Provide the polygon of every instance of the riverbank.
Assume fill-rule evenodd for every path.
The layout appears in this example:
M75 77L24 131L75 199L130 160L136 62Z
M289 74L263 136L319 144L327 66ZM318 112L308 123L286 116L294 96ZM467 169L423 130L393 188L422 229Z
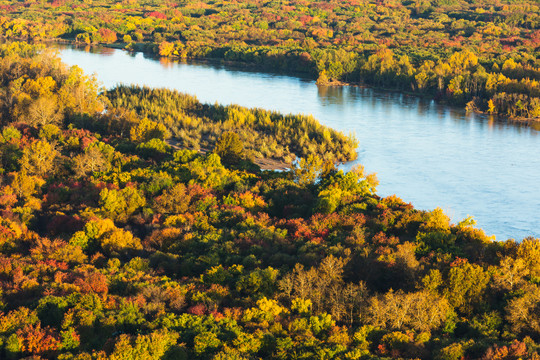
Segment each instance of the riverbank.
M467 113L462 109L446 106L412 96L403 96L395 92L380 92L370 88L354 87L317 87L313 82L287 76L269 76L262 73L237 71L225 66L202 65L198 62L177 62L166 65L150 56L109 49L103 54L86 52L67 47L59 52L63 61L71 65L78 65L87 73L94 73L106 88L113 88L123 81L153 88L168 88L195 95L202 104L236 104L248 108L270 109L283 114L311 114L323 124L347 134L353 133L359 142L358 161L341 167L346 170L360 162L368 172L376 172L380 180L379 193L384 196L396 194L419 209L432 209L440 205L456 222L470 214L474 215L480 227L502 239L510 237L540 236L534 216L540 206L540 198L536 188L540 160L531 155L540 147L538 133L529 126L475 113Z
M276 171L286 171L292 168L292 164L286 162L281 160L270 158L253 158L253 163L260 167L261 170ZM181 140L177 138L171 138L166 141L168 145L177 150L181 150L186 149L182 144ZM196 151L202 154L207 154L210 150L206 148L201 148ZM188 150L195 150L192 148L187 148Z
M240 61L235 61L218 58L197 57L159 56L154 49L157 45L146 43L133 43L133 48L126 48L127 43L122 43L106 44L102 43L84 44L72 40L60 39L48 39L40 41L46 42L63 44L80 48L98 46L127 51L132 53L139 52L150 56L161 61L165 60L176 61L195 61L202 63L224 65L241 71L260 72L298 77L298 78L303 79L317 80L317 85L324 87L355 87L371 89L388 92L396 93L428 100L433 100L442 105L462 109L463 107L452 104L441 97L435 97L430 94L426 94L389 87L376 86L355 82L349 82L332 79L322 82L318 80L316 75L309 71L304 72L283 70L279 71L275 69L266 67L259 64ZM506 121L511 124L517 124L530 126L536 129L540 129L540 118L513 117L494 114L481 110L476 106L472 109L467 109L467 111L495 117L500 120Z

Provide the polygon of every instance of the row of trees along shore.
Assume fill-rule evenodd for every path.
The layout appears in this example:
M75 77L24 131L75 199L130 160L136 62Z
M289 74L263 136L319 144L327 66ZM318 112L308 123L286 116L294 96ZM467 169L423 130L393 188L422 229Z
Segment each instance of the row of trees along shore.
M174 2L141 0L111 1L54 0L46 2L17 2L2 0L1 5L0 34L7 38L48 39L64 39L86 44L99 43L152 52L160 56L178 58L210 58L249 63L261 69L311 74L321 84L357 83L415 93L465 107L469 110L501 115L512 119L532 121L540 117L540 8L537 0L474 0L363 0L329 1L302 0L261 2L257 0L237 1L211 0Z
M493 241L468 218L454 225L440 209L421 211L393 196L383 198L375 194L376 178L359 167L347 173L334 169L333 162L354 156L339 147L352 141L317 124L313 119L240 108L202 105L191 97L163 90L120 88L101 94L94 78L84 75L78 67L67 68L53 55L31 45L20 43L0 44L0 359L379 359L539 359L540 340L540 239ZM282 172L262 171L250 161L255 151L248 136L259 136L277 148L292 151L289 136L307 137L303 145L294 144L294 152L305 155L293 170ZM173 134L186 143L183 150L172 148L166 139ZM319 152L320 137L324 138L329 161L324 162ZM199 140L209 148L205 154L189 149Z

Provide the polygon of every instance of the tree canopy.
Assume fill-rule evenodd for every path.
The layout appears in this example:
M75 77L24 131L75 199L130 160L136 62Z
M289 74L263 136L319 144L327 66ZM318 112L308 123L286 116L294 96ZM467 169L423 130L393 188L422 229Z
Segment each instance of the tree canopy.
M0 102L1 108L0 149L0 358L5 359L344 359L402 358L419 359L538 359L540 339L540 239L494 241L467 219L454 225L441 209L422 211L394 196L382 197L376 194L377 179L360 167L346 173L334 167L334 161L355 151L340 148L352 140L331 132L327 162L306 145L330 132L313 119L233 106L203 106L191 97L164 90L121 88L100 95L94 79L87 77L77 68L68 68L48 53L25 43L0 44ZM281 172L263 171L248 164L230 164L224 159L229 153L239 154L241 134L257 134L268 128L266 135L285 150L291 134L307 135L305 142L294 149L302 157L296 169ZM203 152L166 143L171 135L182 141L182 128L166 127L168 114L174 112L212 123L206 135L218 150ZM27 121L27 111L46 91L60 118L44 123ZM183 106L134 109L133 104L174 100ZM244 154L253 151L252 143L245 141Z
M241 1L211 0L174 2L141 0L111 1L60 0L25 2L1 1L0 34L7 38L48 39L70 40L84 45L100 43L149 52L168 58L208 58L247 63L258 69L308 74L322 84L358 83L410 92L465 107L469 110L497 114L514 119L528 120L540 118L540 61L540 8L537 0L474 0L357 0L337 1L305 0ZM50 100L45 94L30 110L33 121L53 121L58 115Z

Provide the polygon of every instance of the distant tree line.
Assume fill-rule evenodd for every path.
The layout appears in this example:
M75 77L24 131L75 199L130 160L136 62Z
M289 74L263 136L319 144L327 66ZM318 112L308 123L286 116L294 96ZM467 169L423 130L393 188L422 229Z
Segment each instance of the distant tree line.
M56 0L45 2L14 2L1 0L0 34L7 38L48 39L64 39L83 44L113 44L131 50L145 50L164 57L181 58L209 58L249 63L261 69L309 74L321 84L358 83L416 93L463 106L469 110L501 115L513 119L532 120L540 118L539 94L540 68L539 56L540 42L540 5L534 0L508 1L422 0L278 1L262 2L249 0L240 2L216 1L159 2L144 0L117 1L103 0L88 2L77 0Z

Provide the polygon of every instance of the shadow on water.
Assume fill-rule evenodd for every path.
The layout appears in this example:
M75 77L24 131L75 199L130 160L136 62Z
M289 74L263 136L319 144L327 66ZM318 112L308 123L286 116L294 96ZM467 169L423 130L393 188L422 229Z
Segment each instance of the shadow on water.
M468 123L472 122L477 124L482 128L486 127L491 130L499 130L504 131L509 128L514 128L519 132L523 131L532 135L537 136L540 129L540 123L535 123L530 125L517 121L510 121L506 118L493 115L474 113L467 113L464 109L444 104L437 103L433 100L412 95L403 94L394 92L386 92L370 88L354 86L350 87L334 86L317 86L317 93L322 106L337 105L344 106L359 101L368 103L371 108L382 108L388 110L398 107L416 111L416 116L427 118L431 120L435 118L441 121L445 121L449 119L457 123Z
M99 45L54 43L49 44L49 46L60 50L65 49L74 49L83 51L87 53L107 56L111 56L117 51L122 51L128 56L134 58L141 55L145 59L159 62L164 68L169 69L179 64L183 64L197 67L210 68L220 70L225 70L231 72L237 72L258 74L262 76L285 76L289 77L293 76L296 78L310 82L314 82L309 73L298 73L292 74L286 71L280 71L272 69L266 69L262 72L256 65L241 62L227 61L220 59L175 59L159 57L152 53L148 52L136 52Z

